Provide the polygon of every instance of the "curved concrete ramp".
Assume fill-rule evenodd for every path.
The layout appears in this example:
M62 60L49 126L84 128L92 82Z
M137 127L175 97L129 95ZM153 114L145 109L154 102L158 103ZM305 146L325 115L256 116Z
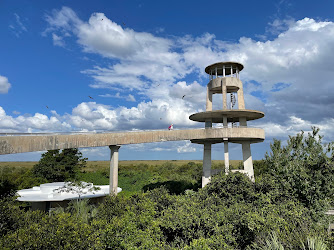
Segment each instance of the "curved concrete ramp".
M248 139L253 142L259 142L263 141L265 137L263 129L257 128L212 128L208 129L173 130L130 132L82 134L61 134L18 136L0 136L0 155L39 151L43 151L55 149L75 148L98 147L113 145L121 145L145 143L182 140L203 139L213 139L226 138L231 141L235 138L243 138Z

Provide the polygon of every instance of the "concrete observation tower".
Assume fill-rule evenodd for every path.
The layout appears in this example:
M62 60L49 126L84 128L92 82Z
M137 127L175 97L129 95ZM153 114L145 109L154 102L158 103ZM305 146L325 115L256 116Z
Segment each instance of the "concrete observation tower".
M234 170L247 174L252 181L254 181L254 174L250 144L253 143L262 142L265 137L258 136L259 128L255 134L254 128L247 128L247 121L263 118L265 113L258 111L245 109L245 104L244 100L243 87L240 77L240 72L244 68L242 64L235 62L219 62L206 67L205 72L210 75L210 80L207 86L206 111L190 115L189 119L199 122L205 122L205 129L208 133L208 137L204 139L194 139L190 142L204 145L202 187L211 181L211 145L217 143L224 143L225 174L229 174L229 156L228 143L237 143L242 145L243 162L244 170ZM213 130L212 123L222 123L226 136L225 138L209 138L210 130ZM213 94L222 94L222 110L212 110L212 98ZM261 128L263 136L264 132Z

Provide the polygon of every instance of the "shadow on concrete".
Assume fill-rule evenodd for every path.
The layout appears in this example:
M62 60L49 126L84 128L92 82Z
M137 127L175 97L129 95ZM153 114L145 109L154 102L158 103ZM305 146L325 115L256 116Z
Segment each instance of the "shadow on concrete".
M178 181L169 181L153 183L149 184L144 186L143 189L145 192L151 190L162 187L165 187L170 193L171 194L180 194L184 193L185 190L190 189L196 191L200 188L201 184L202 183L194 183L196 184L183 180L185 181L182 180Z

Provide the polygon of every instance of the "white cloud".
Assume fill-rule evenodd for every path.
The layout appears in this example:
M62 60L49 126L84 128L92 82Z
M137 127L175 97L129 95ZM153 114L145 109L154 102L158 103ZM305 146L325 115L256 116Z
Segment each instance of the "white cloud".
M19 116L15 118L6 114L5 110L0 106L0 128L1 132L6 133L16 133L21 132L19 133L26 132L30 133L37 132L61 132L68 131L71 127L67 122L61 122L56 116L51 116L50 118L43 114L37 113L33 116Z
M158 99L155 99L149 102L143 102L139 103L137 107L128 108L122 107L116 109L117 113L117 119L119 122L119 128L124 128L127 130L134 128L141 129L157 129L165 127L167 128L173 122L175 128L183 128L196 125L196 124L188 119L189 115L193 113L194 110L191 107L184 103L182 99L178 100L170 100L170 101Z
M96 67L93 69L81 71L91 75L97 81L90 86L97 88L106 88L118 85L128 88L139 89L143 89L150 83L160 81L172 81L187 74L188 71L183 61L182 55L173 51L178 47L173 40L155 36L149 33L143 32L137 32L129 28L123 29L122 27L106 17L103 13L93 13L87 23L80 20L72 10L64 6L60 11L53 11L52 15L47 16L47 20L49 27L46 32L50 31L59 33L58 38L64 31L73 33L77 38L78 43L82 46L85 52L94 53L98 53L104 57L120 59L121 63L115 64L108 68Z
M321 134L326 134L325 141L332 141L334 138L333 126L334 122L334 118L328 118L323 120L316 123L306 120L304 120L299 117L294 116L290 116L283 124L279 124L271 122L263 123L259 126L264 129L266 134L266 138L270 139L272 138L283 139L287 139L289 135L295 135L300 132L303 131L307 133L312 131L311 127L314 126L320 128Z
M158 28L157 28L155 32L158 33L162 33L166 30L164 28L160 27Z
M19 26L21 30L26 31L27 31L27 29L21 21L21 19L19 15L15 13L14 12L14 17L15 15L17 25Z
M190 153L195 152L197 151L196 147L202 149L202 146L197 144L192 144L191 142L187 141L171 141L167 142L162 142L164 143L158 142L142 144L135 144L127 145L126 147L131 150L136 151L144 151L149 152L147 151L156 152L176 152L180 154L185 153Z
M0 75L0 94L4 94L8 93L9 88L10 90L11 85L8 80L8 78Z
M167 147L169 148L155 147L151 150L154 151L159 151L157 152L166 151L173 151L173 148Z
M113 109L112 111L109 106L98 104L95 102L90 102L86 103L82 103L80 104L72 110L72 114L66 114L63 118L67 122L73 126L73 129L86 130L92 131L101 130L115 130L118 122L116 118L116 113Z
M3 124L0 123L0 130L11 128L13 132L25 132L29 129L33 131L67 131L71 130L88 131L104 131L135 130L167 129L172 122L175 129L180 129L189 127L200 126L201 124L191 121L187 118L199 109L203 107L205 95L204 91L205 89L196 82L189 84L185 82L179 82L172 86L169 92L167 87L161 87L161 92L147 93L153 96L151 101L142 101L136 106L128 108L123 106L115 108L94 102L83 102L74 107L70 114L60 115L54 110L50 111L52 115L49 119L46 115L38 114L29 117L21 116L14 118L6 115L2 108ZM188 91L192 92L192 96L186 96L182 99L182 94ZM122 97L119 93L112 97L121 98L131 98L131 95ZM112 95L104 95L109 97Z
M126 96L121 96L119 92L118 92L114 95L109 94L99 95L101 97L111 98L124 99L127 101L132 102L136 102L136 100L134 96L130 94Z
M56 112L52 111L53 115L59 119L64 121L69 124L75 129L82 130L111 130L115 131L122 130L131 130L135 129L140 130L161 129L165 129L173 122L175 129L180 129L188 127L200 126L201 124L191 121L188 118L190 115L204 107L205 99L205 88L200 85L196 82L189 84L185 82L178 82L169 89L167 87L159 86L159 91L147 92L147 96L152 96L150 101L141 101L136 106L128 108L123 106L115 108L94 102L85 102L78 105L73 109L71 114L67 114L62 117L56 114ZM120 98L130 98L131 95L123 96L118 92L114 95L108 94L102 95L103 97ZM185 92L187 95L182 99ZM189 97L187 93L192 93Z
M134 96L130 94L129 94L126 99L127 101L136 102L136 100Z
M73 10L67 7L61 7L63 8L59 11L55 10L52 11L52 15L46 15L46 20L49 24L50 25L46 32L51 31L49 30L61 29L61 30L66 32L74 27L75 27L81 23L81 21Z
M15 23L10 24L9 27L10 29L16 37L20 37L20 36L23 32L27 32L28 31L26 27L23 23L20 16L16 13L14 13L15 21Z
M133 30L127 29L124 30L121 26L115 23L109 19L102 13L93 13L88 22L89 23L82 23L77 26L78 30L78 42L83 45L86 52L96 52L104 56L115 58L126 58L133 55L138 51L142 49L142 47L136 36L136 34Z
M80 152L83 153L84 157L89 158L87 159L92 159L93 157L97 157L101 159L102 158L108 158L109 154L110 156L110 152L109 148L105 147L101 148L102 147L99 147L95 148L80 148Z
M295 20L291 19L293 18L283 19L279 19L277 18L270 23L269 22L269 26L270 27L266 28L266 32L269 33L274 34L272 35L277 35L289 29L289 27L295 23Z
M196 152L196 149L191 142L187 141L184 145L177 147L177 152L180 153L185 153Z
M57 46L64 47L65 45L65 44L62 37L59 36L54 33L52 33L53 44Z

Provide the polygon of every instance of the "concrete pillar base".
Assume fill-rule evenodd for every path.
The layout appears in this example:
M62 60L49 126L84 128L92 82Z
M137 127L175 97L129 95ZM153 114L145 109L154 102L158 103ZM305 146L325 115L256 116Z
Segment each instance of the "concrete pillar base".
M202 188L206 186L211 180L211 143L204 143L203 158L203 169L202 184Z
M254 177L254 173L252 159L250 146L250 142L243 142L242 145L243 160L244 170L252 181L254 182L255 181Z
M110 174L109 191L110 195L117 195L118 179L118 151L120 147L121 146L114 145L110 145L112 146L109 146L111 152L110 163Z
M207 184L211 182L211 176L209 177L202 176L202 188L204 188Z
M224 141L224 156L225 170L225 174L228 174L229 172L229 156L228 145L228 141Z

